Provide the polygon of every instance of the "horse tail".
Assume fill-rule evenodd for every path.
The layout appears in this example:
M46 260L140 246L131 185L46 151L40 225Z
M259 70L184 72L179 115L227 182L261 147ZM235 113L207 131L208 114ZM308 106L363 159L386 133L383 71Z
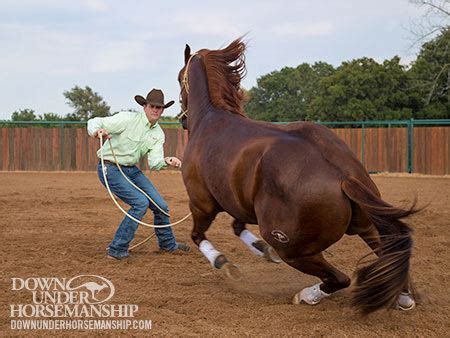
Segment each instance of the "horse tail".
M366 265L358 269L356 273L357 278L354 294L353 304L359 308L363 314L368 314L383 307L390 307L397 299L403 289L409 285L409 272L410 260L413 242L411 237L412 229L400 220L418 211L415 207L416 200L409 209L397 208L385 202L375 193L370 190L360 181L353 177L347 177L340 184L345 195L360 206L368 215L371 221L380 234L381 245L377 252L378 258L372 260Z

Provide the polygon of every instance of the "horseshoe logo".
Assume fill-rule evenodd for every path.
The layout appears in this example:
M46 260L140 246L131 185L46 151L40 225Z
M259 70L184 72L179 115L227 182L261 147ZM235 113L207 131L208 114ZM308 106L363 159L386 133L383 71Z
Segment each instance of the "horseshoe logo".
M286 243L290 241L289 240L288 236L281 231L279 230L273 230L271 233L275 240L276 240L282 243Z

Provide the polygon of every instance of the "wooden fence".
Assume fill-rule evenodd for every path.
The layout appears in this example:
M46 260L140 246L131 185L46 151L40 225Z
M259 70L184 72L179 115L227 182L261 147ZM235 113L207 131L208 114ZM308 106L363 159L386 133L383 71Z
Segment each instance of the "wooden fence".
M411 171L417 173L441 175L450 174L450 126L443 127L415 127L412 136L412 145L408 140L408 129L400 127L392 128L344 128L332 129L337 135L345 141L370 172L404 172ZM98 141L88 136L85 128L58 128L21 127L17 128L0 128L0 171L86 171L95 170L98 159L96 153L99 146ZM182 158L184 150L188 140L186 132L180 129L170 128L164 130L166 135L165 152L167 156L171 155ZM141 168L147 169L146 159L141 159ZM412 152L411 162L408 166L408 151Z
M343 139L364 165L369 172L408 172L408 128L365 128L363 137L363 129L342 129L331 129L342 139ZM418 173L440 175L446 175L450 174L450 127L415 127L412 137L411 148L412 155L411 172Z

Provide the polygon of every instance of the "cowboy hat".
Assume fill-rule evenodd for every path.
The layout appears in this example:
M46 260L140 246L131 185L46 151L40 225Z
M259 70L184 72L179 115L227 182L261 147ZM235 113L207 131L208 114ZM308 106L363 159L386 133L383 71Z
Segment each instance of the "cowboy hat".
M142 106L149 104L160 107L165 108L167 108L171 106L174 102L173 100L168 102L165 105L164 100L164 96L163 92L159 89L153 89L148 93L146 98L140 95L136 95L135 98L136 102Z

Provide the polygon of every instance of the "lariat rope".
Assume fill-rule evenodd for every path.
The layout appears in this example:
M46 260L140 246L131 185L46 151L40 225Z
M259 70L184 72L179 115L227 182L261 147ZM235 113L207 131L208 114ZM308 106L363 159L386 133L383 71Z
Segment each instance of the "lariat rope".
M186 216L176 222L168 224L161 225L149 224L141 221L137 219L131 215L120 206L110 189L107 178L104 161L103 146L103 137L102 133L99 133L100 143L100 155L102 168L103 178L109 194L111 198L118 208L128 217L134 221L146 227L157 228L164 228L173 226L178 224L182 222L188 218L192 213L187 214ZM149 200L154 205L162 212L169 217L171 216L166 212L144 191L133 183L123 172L119 163L117 159L110 140L108 139L109 144L111 152L113 156L115 162L118 168L121 173L129 183L139 191L143 193ZM154 233L144 240L129 248L130 251L140 246L150 240L155 234Z

